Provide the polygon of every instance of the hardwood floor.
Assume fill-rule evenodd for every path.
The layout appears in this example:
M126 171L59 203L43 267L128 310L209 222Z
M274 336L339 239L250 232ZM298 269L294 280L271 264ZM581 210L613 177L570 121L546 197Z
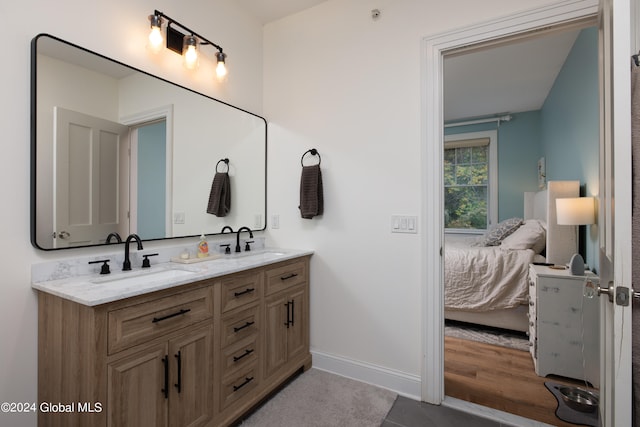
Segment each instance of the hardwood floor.
M543 384L546 380L570 385L585 386L580 383L558 377L540 377L535 374L532 358L528 352L445 336L445 395L468 401L560 427L575 427L575 424L566 423L555 416L556 400Z

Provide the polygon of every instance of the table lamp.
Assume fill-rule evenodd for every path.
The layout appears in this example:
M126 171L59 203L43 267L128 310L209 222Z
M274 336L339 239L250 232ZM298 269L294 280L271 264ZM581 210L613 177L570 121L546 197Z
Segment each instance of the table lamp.
M569 225L574 226L595 224L595 198L591 197L579 197L577 198L560 198L556 199L557 225ZM571 274L580 276L584 275L584 260L580 254L576 253L572 257L569 264Z

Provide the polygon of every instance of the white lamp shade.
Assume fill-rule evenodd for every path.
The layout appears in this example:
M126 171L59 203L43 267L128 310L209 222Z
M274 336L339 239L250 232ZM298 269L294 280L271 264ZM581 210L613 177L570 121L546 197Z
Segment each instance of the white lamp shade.
M580 197L578 198L562 198L556 199L557 223L560 225L586 225L595 223L595 199L592 197Z

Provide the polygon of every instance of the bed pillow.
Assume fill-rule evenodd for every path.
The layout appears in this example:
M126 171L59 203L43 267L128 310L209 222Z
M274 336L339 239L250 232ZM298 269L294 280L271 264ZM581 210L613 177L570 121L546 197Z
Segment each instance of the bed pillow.
M502 221L495 225L490 228L483 237L481 245L486 246L495 246L500 245L502 240L511 234L521 226L523 222L522 218L512 218Z
M545 225L543 221L533 219L531 220L527 220L517 229L503 240L500 246L504 249L511 250L518 250L531 249L537 254L541 253L545 248L546 242L546 234Z

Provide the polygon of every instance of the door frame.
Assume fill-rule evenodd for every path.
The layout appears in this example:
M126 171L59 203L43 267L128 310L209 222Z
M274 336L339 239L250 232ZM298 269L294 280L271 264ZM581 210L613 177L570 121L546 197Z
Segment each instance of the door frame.
M444 399L444 311L443 270L441 254L444 240L443 221L442 160L444 132L443 91L443 53L467 46L512 37L522 36L535 30L552 26L566 26L596 17L598 13L599 2L595 0L569 0L500 18L487 22L427 37L422 40L422 76L421 179L421 225L424 232L421 236L421 259L425 260L421 267L422 317L421 393L423 401L434 404L441 404ZM504 414L500 411L484 408L493 415Z

